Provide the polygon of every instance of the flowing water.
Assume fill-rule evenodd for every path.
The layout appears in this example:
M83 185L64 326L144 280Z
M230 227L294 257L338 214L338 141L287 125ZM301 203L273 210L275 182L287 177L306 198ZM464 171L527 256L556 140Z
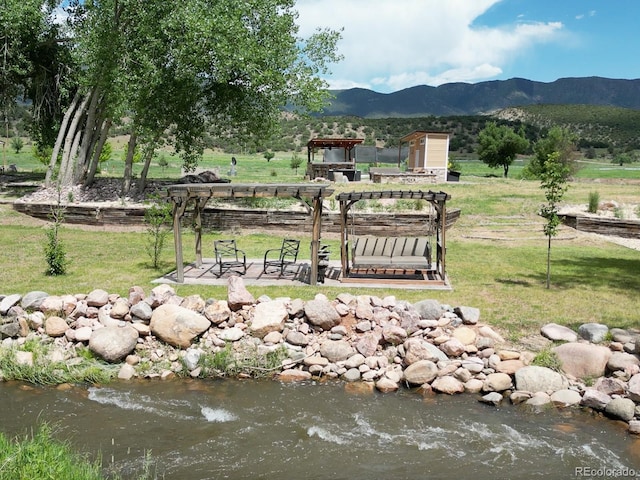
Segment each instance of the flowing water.
M640 444L619 424L576 409L537 413L520 406L503 405L497 408L479 403L472 395L424 397L404 390L395 394L362 393L339 382L299 384L283 384L273 381L156 381L116 384L100 387L61 389L28 387L15 383L0 383L1 431L10 436L23 435L44 420L56 426L56 438L69 441L75 450L102 456L106 471L113 469L128 479L140 473L144 457L149 454L157 478L188 480L209 479L432 479L576 478L576 468L597 478L640 471Z

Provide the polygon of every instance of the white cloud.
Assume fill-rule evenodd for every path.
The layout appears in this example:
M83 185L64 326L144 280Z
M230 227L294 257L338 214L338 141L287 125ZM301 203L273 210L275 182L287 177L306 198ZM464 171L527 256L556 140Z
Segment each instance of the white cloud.
M308 36L317 26L344 29L339 48L345 58L340 64L332 66L333 76L326 78L332 88L348 88L356 86L384 91L392 91L420 84L436 85L456 81L474 82L492 78L500 74L506 64L536 44L553 40L564 26L559 23L523 23L519 20L499 27L476 27L473 22L501 0L326 0L297 0L296 7L300 14L299 23L301 36Z

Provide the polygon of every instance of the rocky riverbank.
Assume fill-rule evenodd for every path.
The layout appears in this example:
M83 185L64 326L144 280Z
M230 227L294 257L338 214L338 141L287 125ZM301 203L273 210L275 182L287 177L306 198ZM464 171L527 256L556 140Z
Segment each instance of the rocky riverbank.
M196 377L210 375L205 359L224 351L241 366L240 358L277 358L277 364L268 368L256 360L235 371L238 376L251 375L257 369L281 381L303 381L315 378L329 378L358 383L365 389L387 392L416 387L423 394L442 393L446 394L473 393L483 402L497 405L504 401L527 404L535 408L583 406L628 423L630 433L640 434L640 340L640 333L593 324L582 325L577 332L552 323L542 327L540 336L553 344L544 354L557 363L558 371L536 364L542 355L508 346L500 334L481 320L479 309L467 306L451 307L430 299L411 304L394 298L342 293L333 301L320 294L312 300L261 297L256 299L245 289L241 277L231 277L226 300L204 299L197 295L182 298L168 285L159 285L147 294L139 287L132 287L127 298L98 289L86 294L55 296L42 292L0 295L0 330L3 352L14 351L16 363L30 365L34 363L33 353L24 347L33 338L53 345L48 357L71 365L86 346L95 355L119 367L118 377L125 381L136 377L169 378L178 375Z

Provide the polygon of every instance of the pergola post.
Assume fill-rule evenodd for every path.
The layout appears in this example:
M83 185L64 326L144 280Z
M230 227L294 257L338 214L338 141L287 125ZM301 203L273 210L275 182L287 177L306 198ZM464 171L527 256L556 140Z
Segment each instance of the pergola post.
M185 210L186 202L182 201L184 199L174 199L173 218L174 243L175 247L176 267L177 283L184 283L184 273L183 252L182 245L181 222L181 218Z
M195 249L196 257L195 262L197 267L201 267L202 263L202 211L204 207L209 199L208 197L196 199L195 205L194 220L195 242Z
M348 206L346 201L340 201L340 221L341 243L341 268L344 275L348 274L348 230L347 226L348 214Z
M322 197L318 196L313 198L313 223L312 230L311 253L311 262L310 285L314 286L317 284L318 276L318 265L319 261L318 256L319 255L321 227L322 213Z

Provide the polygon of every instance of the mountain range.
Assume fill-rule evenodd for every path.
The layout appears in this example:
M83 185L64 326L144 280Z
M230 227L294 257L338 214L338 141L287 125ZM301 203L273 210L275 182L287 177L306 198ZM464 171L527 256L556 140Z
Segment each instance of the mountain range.
M547 83L518 78L482 82L474 84L462 83L448 83L436 87L421 85L386 94L360 88L331 91L333 98L322 114L328 116L357 116L367 118L410 117L489 114L508 107L542 104L601 105L622 107L632 109L640 109L640 79L627 80L598 77L581 77L577 78L563 78Z

